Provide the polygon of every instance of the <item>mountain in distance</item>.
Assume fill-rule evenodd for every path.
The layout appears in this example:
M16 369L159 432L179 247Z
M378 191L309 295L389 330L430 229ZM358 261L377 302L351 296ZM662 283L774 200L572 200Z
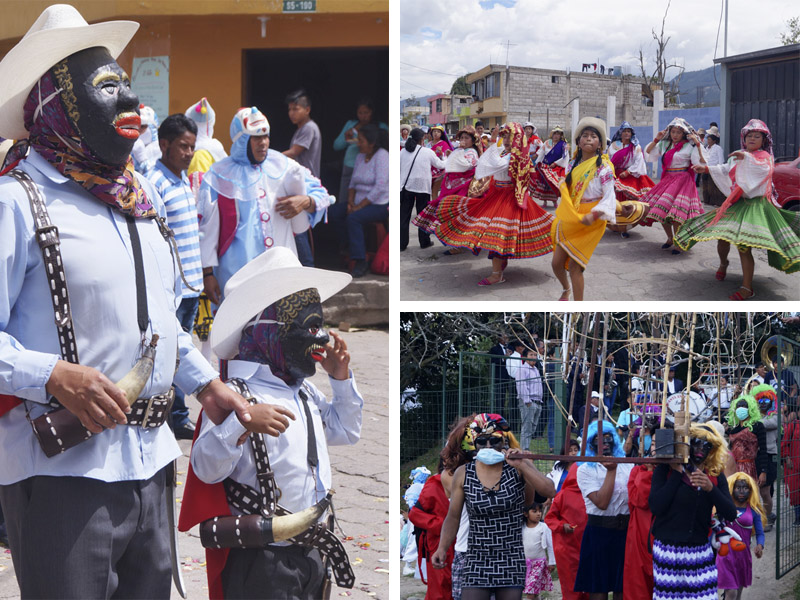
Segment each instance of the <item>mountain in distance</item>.
M682 76L680 82L680 98L679 102L688 106L693 106L698 105L701 101L704 106L718 106L720 101L720 89L717 84L722 85L720 65L719 65L696 71L685 71Z

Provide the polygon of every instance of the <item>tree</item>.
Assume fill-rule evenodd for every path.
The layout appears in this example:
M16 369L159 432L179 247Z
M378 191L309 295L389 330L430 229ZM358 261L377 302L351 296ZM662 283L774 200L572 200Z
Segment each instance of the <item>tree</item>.
M451 87L450 94L453 95L470 95L470 87L466 80L466 76L462 76L455 80Z
M661 32L657 34L654 28L650 31L656 43L655 69L649 76L646 71L643 50L639 48L639 56L641 75L645 80L643 87L643 93L652 103L654 90L664 90L664 98L667 105L675 103L680 93L679 86L684 67L674 62L669 65L666 56L666 48L671 37L665 37L664 27L670 5L669 1L662 20ZM667 71L671 68L677 68L681 71L673 81L667 83Z
M790 45L800 43L800 17L792 17L786 21L788 29L788 33L781 33L780 37L782 45Z
M405 106L420 106L420 102L413 93L405 100Z

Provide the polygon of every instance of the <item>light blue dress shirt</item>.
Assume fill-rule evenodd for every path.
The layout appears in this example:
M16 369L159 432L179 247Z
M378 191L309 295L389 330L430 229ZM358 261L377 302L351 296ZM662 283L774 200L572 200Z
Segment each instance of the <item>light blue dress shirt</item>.
M52 306L40 250L34 238L34 224L27 195L17 181L8 176L0 178L0 394L13 395L28 400L0 418L0 486L38 475L81 476L107 481L146 480L179 455L181 451L166 424L153 430L123 425L103 432L57 456L48 459L40 449L25 414L27 407L33 420L47 410L45 385L60 354ZM137 323L134 261L125 217L55 170L48 162L32 150L19 167L30 175L44 196L51 221L58 228L80 363L97 369L114 382L123 377L140 357L141 337ZM173 382L187 394L218 375L193 345L191 337L182 331L174 313L181 296L179 274L169 248L153 219L136 220L143 253L149 315L148 340L155 332L159 337L153 373L141 396L147 397L168 391ZM144 176L138 179L161 216L167 214L159 196Z

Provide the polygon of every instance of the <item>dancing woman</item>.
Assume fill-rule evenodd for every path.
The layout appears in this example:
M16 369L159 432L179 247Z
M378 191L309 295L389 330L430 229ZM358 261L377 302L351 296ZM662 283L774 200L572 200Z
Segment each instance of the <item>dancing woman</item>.
M564 132L562 126L555 126L550 133L550 138L540 147L537 159L538 161L536 172L532 175L532 184L531 197L542 202L545 207L548 201L552 202L555 208L558 204L560 180L565 177L565 169L569 162L569 145L564 139Z
M738 249L743 271L742 283L738 291L729 296L729 300L745 300L754 296L753 282L755 263L751 248L767 249L769 266L787 273L800 271L800 213L784 210L777 207L775 190L771 180L774 168L773 145L771 134L766 124L753 118L741 131L741 149L730 155L736 159L733 167L728 163L710 166L703 161L694 170L711 175L714 183L728 197L716 213L709 213L686 222L678 233L675 244L684 249L691 248L696 242L716 239L720 263L715 278L721 282L726 276L730 247L733 243Z
M584 284L583 272L605 230L607 222L616 223L617 203L614 190L614 171L610 161L603 151L606 146L605 124L601 119L586 117L579 122L576 132L576 149L574 159L567 168L567 178L560 183L561 201L556 211L551 233L554 246L552 264L553 271L562 286L561 300L568 301L571 291L575 300L583 300Z
M439 547L431 560L435 567L442 568L446 563L447 551L455 538L463 507L466 506L469 516L469 539L462 585L462 600L488 600L493 593L497 600L520 600L525 582L526 567L519 516L524 506L533 502L536 493L545 497L554 497L555 491L553 483L536 469L532 461L513 457L520 449L506 421L501 415L481 413L469 424L466 436L478 450L475 461L460 466L456 471L451 490L450 507L442 529Z
M684 119L674 118L665 130L659 132L656 137L645 149L649 161L655 162L660 155L663 169L661 181L640 199L650 205L649 213L641 223L648 226L655 222L660 222L668 238L661 248L667 249L673 246L674 236L681 224L693 217L700 215L704 212L695 187L694 175L690 169L691 164L699 164L701 155L698 149L701 145L699 138L693 133L693 129ZM680 254L680 250L674 247L671 254Z
M624 121L612 138L607 152L615 169L615 190L617 198L620 202L627 200L639 200L656 185L648 176L643 152L633 128L628 122Z
M430 149L434 151L437 157L441 160L445 160L454 149L444 128L440 123L431 127L429 131L431 138L431 144ZM438 197L439 192L443 177L445 172L444 169L432 168L432 188L434 197Z
M475 175L476 179L490 178L487 191L479 197L448 196L440 199L436 216L440 222L435 231L436 236L446 245L470 250L477 255L482 248L488 250L492 263L492 275L479 281L479 285L491 285L504 282L503 273L508 260L537 257L553 251L549 233L553 217L532 201L527 190L532 165L528 153L528 143L520 123L510 123L501 130L502 145L492 145L480 158Z
M727 456L725 440L709 425L690 425L689 464L659 464L653 474L649 502L654 518L652 529L653 540L653 565L654 587L653 600L680 598L707 600L717 600L717 573L714 554L708 537L714 508L720 519L731 521L736 518L736 511L723 470Z
M533 163L535 164L537 160L538 154L543 144L542 140L538 135L537 129L532 122L525 122L523 125L523 129L529 141L529 154Z
M445 172L438 197L430 202L424 210L415 217L412 223L428 233L434 233L437 225L436 213L440 199L450 195L467 196L470 184L473 178L478 162L480 151L477 134L472 126L467 126L456 135L460 145L445 159ZM458 254L457 249L449 249L445 254Z

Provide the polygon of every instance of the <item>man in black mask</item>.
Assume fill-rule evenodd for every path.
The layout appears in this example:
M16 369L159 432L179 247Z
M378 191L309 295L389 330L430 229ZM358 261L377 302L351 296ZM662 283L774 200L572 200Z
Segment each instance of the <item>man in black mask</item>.
M348 365L350 358L345 342L335 333L324 332L321 302L347 285L352 278L348 274L303 267L290 249L277 247L262 254L230 278L211 332L212 349L225 362L230 385L253 397L253 423L267 422L277 415L284 423L279 437L250 436L247 444L242 445L254 427L232 416L219 425L203 420L191 454L193 472L186 484L180 528L185 531L197 524L220 516L218 531L224 531L224 516L235 514L299 513L324 500L331 486L331 469L327 445L355 444L360 437L363 401ZM320 598L327 581L324 561L331 565L338 586L352 587L352 572L341 544L334 548L323 539L307 547L294 537L290 545L259 544L259 548L233 546L223 558L213 549L207 550L209 586L213 597L248 598L267 590L273 598ZM309 380L319 363L329 374L334 397L329 401ZM223 487L216 499L227 493L227 503L214 502L214 496L200 481ZM319 526L315 519L308 527ZM275 485L259 485L267 480Z
M21 597L91 598L126 597L168 598L170 585L169 535L165 497L166 468L181 452L164 421L170 410L172 383L199 398L211 420L221 422L234 408L241 419L250 420L246 401L224 385L176 320L175 260L158 217L166 216L162 201L150 183L134 173L130 153L139 133L138 99L131 89L130 79L115 59L134 35L139 24L123 21L89 25L73 7L64 4L47 7L25 37L0 61L0 136L22 140L13 151L16 169L0 179L0 401L0 493ZM139 363L130 374L135 383L123 391L115 383Z

